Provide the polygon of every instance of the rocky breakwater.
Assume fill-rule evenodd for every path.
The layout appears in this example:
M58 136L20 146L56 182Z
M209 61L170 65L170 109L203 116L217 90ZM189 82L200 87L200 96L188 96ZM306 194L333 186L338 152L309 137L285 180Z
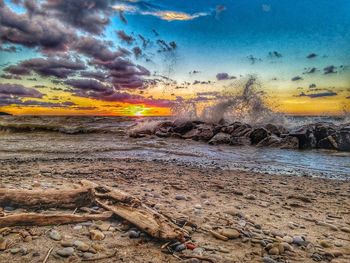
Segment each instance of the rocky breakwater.
M231 123L224 121L217 123L209 123L201 121L179 120L167 121L161 122L151 127L150 125L144 128L135 128L130 131L129 136L135 138L139 138L152 135L165 138L172 137L206 142L212 145L226 144L229 145L253 145L259 147L275 147L289 149L325 149L343 151L350 151L350 123L339 125L325 122L309 124L291 129L286 128L281 125L270 124L262 125L254 125L238 122Z

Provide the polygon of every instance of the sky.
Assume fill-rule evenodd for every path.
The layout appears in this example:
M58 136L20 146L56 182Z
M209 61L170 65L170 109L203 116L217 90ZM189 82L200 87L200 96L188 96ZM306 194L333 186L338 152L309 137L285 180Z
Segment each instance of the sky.
M259 81L259 88L265 95L265 102L277 111L293 115L338 115L350 110L350 0L220 0L147 0L0 0L0 110L14 114L67 115L102 115L153 116L173 114L174 105L190 103L212 104L225 99L224 92L228 89L234 89L252 75Z

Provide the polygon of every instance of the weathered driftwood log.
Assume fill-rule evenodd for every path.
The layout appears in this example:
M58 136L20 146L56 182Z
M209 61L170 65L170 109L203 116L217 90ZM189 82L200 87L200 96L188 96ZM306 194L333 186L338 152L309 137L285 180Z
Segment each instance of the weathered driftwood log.
M109 187L96 185L96 184L86 180L82 180L82 185L95 188L96 202L98 204L107 210L111 211L118 216L128 221L140 229L144 231L153 237L166 240L172 240L181 238L187 233L172 222L167 218L153 209L142 203L139 199L119 190Z
M89 188L74 189L68 190L24 190L20 189L16 190L12 189L11 190L2 188L0 191L0 206L8 206L26 208L33 208L37 209L42 208L51 208L55 207L66 208L73 208L90 205L94 201L93 189Z
M96 214L92 215L88 214L87 215L67 214L49 214L27 213L16 214L0 217L0 227L23 226L32 226L30 225L41 226L63 224L79 223L92 220L106 220L112 217L113 213L108 211L101 214Z

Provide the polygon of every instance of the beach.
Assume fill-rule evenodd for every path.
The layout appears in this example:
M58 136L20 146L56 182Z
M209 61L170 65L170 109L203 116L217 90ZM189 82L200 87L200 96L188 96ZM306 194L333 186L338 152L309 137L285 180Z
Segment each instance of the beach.
M190 236L184 244L170 244L166 241L152 237L129 222L117 216L102 220L89 220L85 222L39 226L19 226L1 227L0 262L44 262L76 262L86 261L99 262L316 262L350 262L350 190L348 153L329 151L303 151L242 146L210 145L198 141L150 136L142 138L129 138L127 132L136 120L120 120L116 122L104 118L57 120L51 118L51 123L38 118L15 120L22 130L14 132L3 122L0 151L0 163L1 189L47 192L54 190L62 191L80 189L84 180L116 189L133 196L152 210L178 223ZM97 205L67 209L57 207L43 208L39 206L35 209L6 206L1 207L1 216L8 216L32 212L45 215L66 214L100 216L107 210ZM66 131L77 131L77 127L85 131L73 134ZM87 122L94 123L94 132ZM104 131L96 133L96 126Z

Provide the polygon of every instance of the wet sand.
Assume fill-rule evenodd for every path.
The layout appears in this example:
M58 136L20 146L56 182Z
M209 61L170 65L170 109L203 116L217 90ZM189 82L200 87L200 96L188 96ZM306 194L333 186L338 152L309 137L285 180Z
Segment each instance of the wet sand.
M43 227L14 227L1 231L3 236L1 243L7 242L6 250L0 251L0 262L42 262L50 248L53 248L47 262L76 262L106 255L116 252L115 257L99 260L94 262L180 262L176 254L203 256L218 262L322 262L342 263L350 262L350 182L316 178L274 175L206 168L201 168L160 161L140 161L128 159L79 159L59 158L54 160L32 159L25 161L11 158L0 162L1 187L8 187L30 189L58 189L78 187L80 179L87 179L118 188L136 196L149 203L161 212L174 218L183 218L199 227L191 234L193 243L198 247L194 250L187 250L171 255L160 249L164 242L154 240L143 234L138 238L129 238L128 224L119 219L103 223L99 222ZM89 249L83 252L75 247L73 254L67 258L57 255L57 251L75 241L82 241ZM229 230L240 236L226 241L215 238L210 231L220 232ZM89 229L102 229L105 237L102 241L90 240ZM59 242L49 237L51 229L56 229L62 238ZM11 214L24 211L20 209L12 211L11 206L1 213ZM277 252L274 248L281 244L285 247ZM186 262L201 262L193 259ZM45 213L58 212L53 210Z

